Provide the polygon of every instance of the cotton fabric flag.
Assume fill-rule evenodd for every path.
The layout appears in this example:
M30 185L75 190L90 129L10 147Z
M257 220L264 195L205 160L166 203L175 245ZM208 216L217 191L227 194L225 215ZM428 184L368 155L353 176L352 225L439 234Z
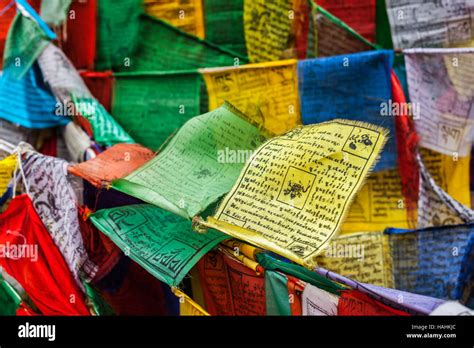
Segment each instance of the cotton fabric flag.
M20 79L15 78L6 70L0 77L0 118L27 128L47 128L65 125L70 122L69 118L62 115L57 115L56 111L57 101L45 83L39 66L35 63Z
M40 56L38 61L44 76L45 80L52 90L58 101L56 105L56 114L63 116L74 116L78 118L81 124L87 124L87 127L96 142L103 145L111 145L122 142L129 143L133 143L133 140L95 98L94 98L79 74L70 61L61 50L50 43L45 49ZM81 116L87 121L80 121Z
M97 0L88 0L86 1L73 1L69 9L67 20L63 29L63 34L59 39L61 43L60 45L67 56L72 62L77 69L94 69L94 63L96 55L97 27L97 6L98 8Z
M393 281L391 259L388 236L384 235L383 232L360 232L354 234L344 235L334 238L318 259L318 265L342 275L350 277L362 282L387 287L393 287Z
M78 284L82 288L81 276L84 280L91 280L98 268L89 258L83 243L79 225L77 208L78 200L74 191L73 178L67 176L67 162L54 157L45 156L31 151L22 164L26 180L25 184L28 188L35 208L57 247L64 257L72 275Z
M207 88L210 110L217 108L225 101L229 102L240 110L256 124L272 134L281 134L301 124L300 108L298 97L298 79L295 59L277 62L250 64L240 67L201 69Z
M6 120L0 119L0 139L9 143L15 146L19 144L20 142L24 142L29 143L34 145L37 143L39 134L40 132L37 130L26 128L10 122Z
M96 156L93 149L93 145L92 141L86 133L82 129L82 128L73 122L70 122L69 124L61 128L58 138L63 141L68 153L68 157L65 159L76 162L82 162ZM58 154L57 157L64 158L61 154Z
M474 96L474 71L472 62L474 58L474 48L462 48L458 49L412 49L404 51L407 72L408 86L411 102L419 107L420 111L415 120L416 129L420 137L420 144L425 147L452 156L455 152L458 157L467 157L470 153L474 131L474 110L472 103Z
M164 72L166 73L138 74L114 74L115 82L113 92L113 98L112 113L117 121L139 143L156 151L171 136L186 122L192 117L200 113L201 76L196 72Z
M84 282L84 286L86 290L86 302L91 311L92 315L99 316L110 316L115 314L111 308L104 300L99 293L93 286L86 282Z
M171 286L177 286L188 272L203 255L223 240L230 237L215 231L209 231L205 234L201 234L192 230L190 221L149 204L120 207L98 211L91 216L92 222L127 254L135 261L160 280Z
M224 198L213 217L208 217L206 221L199 221L202 225L215 229L257 246L276 253L308 268L313 268L316 263L316 258L339 230L349 204L364 180L385 142L387 134L385 129L365 123L346 120L334 120L334 121L296 128L261 145L247 162L232 190ZM295 208L299 212L295 216Z
M164 2L159 0L145 0L144 3L146 13L166 21L172 25L179 28L185 32L196 36L203 39L205 35L202 0L173 0Z
M467 207L471 207L471 199L469 191L470 161L471 156L465 157L459 157L456 162L452 155L444 155L436 151L433 151L419 146L419 153L424 165L430 175L434 180L435 184L443 190L455 200ZM417 183L420 185L422 179ZM417 161L417 163L419 158L415 157Z
M305 282L313 285L317 287L333 294L338 294L342 290L346 288L318 274L299 265L287 261L280 260L264 252L262 252L257 255L257 260L262 267L264 267L265 271L278 271L287 276L291 276Z
M375 171L396 168L397 155L394 117L388 110L386 116L382 113L384 105L388 109L391 98L391 70L393 62L393 52L381 50L326 58L298 61L298 79L300 96L302 120L303 124L310 124L327 121L336 118L343 118L371 123L388 128L390 136L385 149L375 167Z
M386 0L388 17L390 21L393 44L395 48L399 49L415 47L452 47L456 45L472 46L472 41L474 38L474 4L468 0L460 0L458 1L450 0L437 3L434 1L412 2L401 2L394 0Z
M135 143L134 139L129 135L96 99L92 97L78 98L73 95L72 98L75 108L80 115L89 122L93 135L94 140L99 144L109 146L120 143Z
M290 316L291 312L290 301L288 291L288 281L287 277L283 274L277 272L266 270L265 273L265 282L266 304L266 316L273 315Z
M0 196L4 194L7 189L8 186L13 177L13 172L15 171L17 164L17 155L12 155L0 160Z
M272 1L256 0L244 0L244 9L243 16L245 41L249 58L251 62L262 62L293 58L297 58L297 33L300 33L298 26L303 23L293 18L298 18L300 14L306 7L305 1L293 0L276 0Z
M97 3L97 26L98 30L96 50L97 50L96 63L96 70L105 70L117 67L124 64L124 59L129 58L136 48L139 36L139 16L143 11L142 0L99 0ZM142 36L139 40L145 40Z
M57 26L61 24L66 20L69 8L73 0L50 0L48 1L42 1L40 11L41 18L47 23L54 26Z
M0 315L5 316L14 316L21 302L21 298L16 292L13 288L5 279L1 278L0 281Z
M312 284L307 284L304 289L302 296L302 315L309 316L337 316L337 311L339 297L335 295L311 285Z
M386 230L390 237L390 241L395 285L397 289L442 299L460 299L472 272L473 264L468 262L474 251L474 234L472 225L456 225L452 226L432 227L416 230L402 230L390 229Z
M245 64L248 60L236 53L185 33L163 21L147 15L141 15L139 19L139 34L140 40L135 44L137 48L131 56L123 56L121 64L116 66L115 70L123 72L138 71L144 72L157 71L184 70L202 68L212 66L231 66L237 64ZM166 50L161 48L166 46Z
M14 316L21 306L22 302L26 300L30 301L24 290L18 282L10 276L2 269L0 272L0 315L7 316Z
M9 72L13 78L21 78L29 71L35 61L41 53L48 43L48 38L46 34L32 17L28 17L22 14L17 14L9 30L5 46L4 54L3 58L4 62L4 70Z
M211 251L198 263L198 267L206 304L206 310L212 315L225 315L248 316L258 315L262 316L266 314L265 291L265 280L263 275L259 274L227 256L215 251Z
M418 207L418 228L447 225L453 225L474 222L474 211L465 206L453 198L440 187L437 184L425 166L420 156L418 156L418 161L420 168L420 183Z
M441 315L445 316L450 315L474 315L474 311L462 305L458 302L454 301L447 301L447 302L441 305L434 310L430 315Z
M180 300L179 299L180 305L180 316L209 316L209 312L208 314L201 306L191 299L191 298L181 291L175 288L174 293Z
M3 65L3 60L4 48L8 33L10 27L15 18L16 14L16 4L15 1L3 2L0 8L0 16L0 57L2 57L0 60L0 71ZM29 2L32 7L37 11L39 10L41 0L30 0Z
M68 167L68 171L74 175L80 177L94 185L95 187L100 188L108 185L112 180L124 177L143 165L154 157L154 153L150 150L138 144L117 144L104 151L96 157L88 161Z
M117 190L156 205L186 218L190 218L203 211L231 188L247 158L237 158L237 150L242 151L247 154L253 151L260 143L262 139L258 129L244 119L243 115L229 104L203 115L194 117L183 126L168 144L165 149L152 160L137 170L124 178L113 181L112 187ZM225 157L230 152L234 157Z
M80 75L92 94L107 111L111 113L112 93L112 86L114 82L112 71L99 72L95 71L80 71ZM89 132L92 134L92 131Z
M359 287L357 289L361 291L383 303L415 315L425 315L431 312L432 310L445 302L444 300L408 292L402 291L395 289L382 287L370 284L362 284L363 287L368 290L364 291Z
M361 283L355 280L338 274L318 266L316 273L338 283L343 284L348 287L359 291L382 303L394 308L402 310L413 315L425 315L430 313L435 308L444 302L444 300L398 290L365 283Z
M119 247L115 244L104 234L99 231L92 223L89 218L89 215L93 212L86 206L79 207L79 219L80 229L84 245L90 259L95 265L96 263L98 269L90 283L95 284L108 275L118 263L123 255Z
M0 263L7 273L19 282L38 309L45 315L89 315L89 311L86 306L83 295L73 277L63 257L37 214L29 197L25 194L14 198L4 213L0 217L0 244L4 250L12 253L7 257L0 258ZM21 254L13 254L14 247L18 252L22 250Z
M385 49L393 49L393 44L391 34L391 30L387 12L386 1L384 0L376 0L376 43L380 46Z
M337 310L339 316L409 316L409 314L403 311L392 308L371 298L363 293L356 290L346 290L341 293L338 304Z
M311 2L311 24L308 37L308 51L307 58L321 57L325 57L359 52L371 50L377 48L373 44L364 38L350 27L339 19L332 15L321 7L315 5Z
M346 0L340 1L320 0L316 3L348 25L365 38L373 42L375 41L376 0Z
M64 103L64 108L68 107L67 103L71 101L71 94L77 97L89 97L91 94L86 85L70 60L69 60L61 49L49 42L38 58L38 64L41 70L45 82L50 88L59 102Z
M357 233L361 231L368 232L378 232L384 230L387 225L399 228L408 228L410 227L406 204L400 204L406 202L403 192L403 187L402 180L400 176L399 169L391 169L389 170L382 170L369 175L365 183L354 199L344 222L341 228L341 234ZM438 173L445 168L443 167Z
M238 53L241 57L247 57L247 53L244 34L243 16L244 0L225 1L215 0L203 0L205 27L205 36L208 41Z

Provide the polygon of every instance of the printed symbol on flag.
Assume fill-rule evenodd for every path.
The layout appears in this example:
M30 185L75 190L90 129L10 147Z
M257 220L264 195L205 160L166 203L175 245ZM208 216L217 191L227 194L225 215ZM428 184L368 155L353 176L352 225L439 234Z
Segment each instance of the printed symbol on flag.
M207 269L213 269L222 270L224 269L224 265L221 258L220 258L218 253L216 252L218 251L210 251L204 259L204 268Z
M311 173L305 171L294 167L289 167L284 181L277 200L282 203L289 205L294 208L301 209L303 208L310 193L313 183L315 179L315 175Z
M456 225L456 221L454 217L450 216L443 216L443 214L439 213L434 213L433 217L432 218L432 222L433 226Z
M119 210L110 212L108 216L114 224L118 231L128 231L130 227L135 226L135 222L131 224L129 218L136 215L136 219L142 220L139 224L143 224L149 221L147 219L144 215L138 214L132 210L128 210L122 209L124 210Z
M287 140L298 140L303 133L303 132L302 128L296 128L294 129L293 129L284 134L283 137Z
M171 240L156 252L151 258L151 259L155 264L158 267L166 274L173 278L179 273L186 264L191 257L197 252L194 248L189 245L181 241L177 240Z
M448 150L457 151L459 147L460 142L462 138L462 129L445 123L439 123L438 126L439 136L439 140L443 140L438 144Z
M297 183L292 183L291 180L288 183L288 187L284 190L284 194L286 195L290 195L291 199L298 197L299 199L302 195L302 193L306 193L310 186L304 187L301 184L301 182Z
M268 19L269 19L271 15L270 11L259 11L256 9L252 9L251 13L249 30L254 31L262 31L262 36L267 36L268 34Z
M293 242L288 248L289 250L300 257L304 258L312 253L315 250L312 248L308 248L308 245L303 244L298 242Z
M373 151L374 146L379 136L379 133L375 131L363 128L354 128L346 143L343 148L343 150L349 153L365 159L369 158Z
M232 78L232 74L229 72L225 72L227 73L219 74L213 77L214 83L216 87L216 91L217 95L225 94L236 90L237 86L236 81Z
M196 179L201 179L206 178L212 176L212 173L207 169L201 167L199 170L194 172L193 175L194 175L198 178Z

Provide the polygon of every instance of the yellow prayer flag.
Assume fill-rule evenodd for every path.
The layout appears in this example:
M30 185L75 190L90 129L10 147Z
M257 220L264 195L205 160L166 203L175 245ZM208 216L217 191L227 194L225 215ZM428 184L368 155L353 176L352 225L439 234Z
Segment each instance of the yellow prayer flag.
M174 26L177 27L186 32L194 35L200 38L204 39L205 35L204 24L204 20L202 0L169 0L165 1L155 0L145 0L144 3L146 12L150 15L164 20Z
M359 233L339 236L333 239L323 254L318 259L318 265L324 268L345 276L353 278L358 281L369 284L392 288L394 287L394 283L392 271L392 264L388 236L381 232L363 232Z
M436 151L422 148L420 152L424 163L429 172L433 177L436 183L440 187L453 198L465 206L470 207L471 202L470 195L469 177L470 169L470 156L460 157L451 156L442 154Z
M251 62L258 62L275 61L287 58L296 58L296 53L295 48L296 42L295 38L297 30L295 27L296 17L304 3L299 0L245 0L243 17L244 25L244 32L247 51Z
M401 189L401 183L398 169L394 169L371 174L364 185L356 196L341 230L342 234L364 231L383 231L386 227L405 228L410 228L403 196ZM454 158L432 150L421 148L421 155L428 170L440 187L456 200L470 208L469 171L470 156Z
M301 120L298 91L297 72L297 60L286 60L282 61L254 64L232 67L201 69L206 85L209 97L209 109L213 110L219 107L224 101L228 101L247 116L254 122L273 134L281 134L301 124Z
M345 221L341 229L341 234L365 231L382 231L388 227L408 228L408 220L406 208L403 195L401 190L402 186L398 169L394 169L373 173L368 177L366 182L356 196Z
M386 141L388 132L384 128L361 122L342 120L336 120L324 123L299 127L280 136L271 139L258 148L246 164L233 188L226 196L217 210L215 215L202 224L262 248L273 251L295 262L310 268L316 266L316 256L321 253L340 228L352 200L364 181Z
M176 288L172 288L173 292L179 299L180 307L180 315L183 316L209 316L210 314L205 311L202 307L195 302L188 296L183 292Z
M5 192L12 177L17 164L17 157L16 155L12 155L7 157L0 161L0 196Z

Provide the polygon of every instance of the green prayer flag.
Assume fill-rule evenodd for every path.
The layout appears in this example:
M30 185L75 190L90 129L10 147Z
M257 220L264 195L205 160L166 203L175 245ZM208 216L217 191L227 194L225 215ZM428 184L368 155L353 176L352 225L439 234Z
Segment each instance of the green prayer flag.
M45 22L54 26L60 25L66 21L68 13L69 8L73 0L48 0L41 2L40 13L41 17Z
M144 14L140 16L139 41L135 51L130 59L129 64L121 64L116 67L117 71L143 71L147 72L154 71L182 70L203 68L208 67L231 66L238 60L239 64L243 64L247 63L247 59L238 54L215 45L204 40L182 31L159 19Z
M111 316L115 314L109 304L105 301L94 287L90 284L84 281L83 285L86 291L87 298L86 301L88 305L92 307L94 311L97 316Z
M243 14L244 0L223 1L221 0L204 0L206 39L211 42L236 52L245 57L247 57L247 53L244 34L243 21Z
M288 280L286 276L278 272L267 270L265 272L265 282L266 304L266 315L274 315L291 316L291 309L289 300L288 285Z
M391 31L386 6L385 0L376 0L376 41L378 45L385 49L393 49L393 45Z
M110 146L119 143L136 143L130 136L117 122L97 100L93 98L87 97L78 98L73 95L72 99L77 112L87 119L91 125L95 141L101 145Z
M189 219L202 211L208 206L231 189L239 175L245 162L250 156L253 150L260 145L262 138L257 128L245 120L243 115L230 104L226 104L210 112L190 119L177 133L162 152L153 159L140 168L124 178L112 182L113 188L175 213Z
M12 316L16 315L16 311L21 301L20 297L12 287L0 276L0 316Z
M120 125L139 143L151 149L156 150L189 119L200 113L200 102L201 76L196 72L188 72L172 72L149 74L119 73L114 75L115 79L114 94L112 108L112 113Z
M98 19L97 26L97 47L96 70L107 70L125 64L125 59L130 57L135 49L138 42L144 38L139 38L139 19L140 15L143 11L142 0L101 0L97 2Z
M199 260L205 254L220 242L231 237L213 230L209 230L205 233L199 233L192 230L191 221L185 219L149 204L140 204L100 210L91 216L92 222L131 258L158 279L171 286L177 286L189 271Z
M338 294L340 290L344 290L345 288L330 280L297 264L282 261L274 258L266 253L259 253L256 257L259 264L267 270L280 271L284 273L295 277L303 281L311 284L321 289L334 294Z
M23 77L33 64L44 49L45 49L49 42L44 32L34 20L20 14L17 14L9 30L5 45L4 56L4 71L8 70L11 76L18 78Z

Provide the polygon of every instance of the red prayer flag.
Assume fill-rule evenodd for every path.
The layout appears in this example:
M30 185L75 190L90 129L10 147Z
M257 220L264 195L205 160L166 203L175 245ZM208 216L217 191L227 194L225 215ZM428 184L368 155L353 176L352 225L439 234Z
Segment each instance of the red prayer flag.
M34 208L31 200L28 195L20 195L13 199L5 212L0 215L0 264L8 274L19 282L40 312L45 315L90 315L83 296L73 278L65 261Z
M387 306L382 303L371 298L358 290L347 290L341 292L338 304L338 315L341 316L409 316L409 314L405 312Z
M71 4L67 18L66 28L67 26L66 34L62 39L62 47L64 52L72 62L77 69L88 69L92 70L94 66L96 42L96 0L74 0Z

